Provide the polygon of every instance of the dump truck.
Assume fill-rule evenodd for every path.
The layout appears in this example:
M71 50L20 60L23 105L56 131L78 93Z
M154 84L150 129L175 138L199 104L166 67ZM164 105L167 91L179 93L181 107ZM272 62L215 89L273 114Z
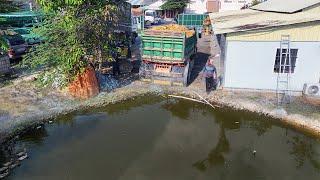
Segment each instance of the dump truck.
M131 57L131 47L132 39L134 35L132 29L132 23L131 8L131 4L126 2L124 2L121 6L117 6L116 10L117 12L120 16L116 18L119 18L116 30L113 32L115 33L117 38L116 42L112 42L116 45L118 53L118 58L122 59L126 59Z
M151 30L145 30L142 34L142 49L141 47L142 63L140 69L140 78L144 81L150 81L154 83L169 85L180 85L187 86L189 82L191 73L194 63L194 58L197 51L197 40L196 33L189 35L185 32L171 31Z

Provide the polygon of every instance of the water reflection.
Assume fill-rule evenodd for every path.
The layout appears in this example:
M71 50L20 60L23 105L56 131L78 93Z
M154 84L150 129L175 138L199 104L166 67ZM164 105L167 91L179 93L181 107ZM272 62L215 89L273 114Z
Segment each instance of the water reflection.
M3 147L0 147L0 169L2 167L2 163L3 164L6 162L7 158L7 156L5 152Z
M320 171L320 152L315 150L314 143L314 142L310 140L310 139L303 136L299 136L297 135L293 137L291 137L293 138L287 142L292 145L292 149L290 152L291 155L293 155L296 162L296 166L298 169L302 168L304 164L308 161L311 163L312 167ZM318 156L318 160L317 158Z
M190 117L190 114L192 114L193 110L199 107L199 104L189 101L180 100L174 99L170 99L166 101L167 102L163 104L162 107L163 108L169 111L172 115L181 119L186 120Z
M225 129L223 128L221 128L219 135L219 140L215 148L209 153L207 158L199 161L193 164L194 167L201 171L206 171L209 167L221 165L224 165L225 161L225 159L224 154L229 152L230 150L230 146L227 138L225 134Z
M114 115L121 114L125 113L137 107L141 107L158 103L164 100L164 98L160 96L146 96L146 98L140 98L142 97L134 98L129 100L125 103L120 103L112 104L106 107L100 108L91 109L86 111L91 113L94 112L102 112L100 111L106 112L110 115Z
M215 119L217 123L221 124L223 127L230 130L235 129L246 128L250 128L255 130L257 135L260 136L264 135L266 132L270 131L273 125L268 118L264 117L265 116L260 116L256 114L248 112L241 112L237 111L227 108L223 109L220 109L212 113L212 116L216 117Z
M22 166L16 169L9 179L27 180L86 179L155 180L170 179L178 180L235 179L240 180L273 179L298 179L319 180L320 144L317 140L278 125L268 118L244 112L233 111L228 109L213 109L205 105L183 100L167 99L152 96L144 97L122 103L101 108L83 111L61 117L55 124L48 125L43 129L36 129L25 134L18 143L23 145L27 143L31 156ZM257 155L252 154L252 150L257 150Z
M30 142L40 145L42 144L44 139L47 137L48 137L48 133L45 127L43 126L37 126L39 127L29 129L23 134L22 134L20 139L21 141Z

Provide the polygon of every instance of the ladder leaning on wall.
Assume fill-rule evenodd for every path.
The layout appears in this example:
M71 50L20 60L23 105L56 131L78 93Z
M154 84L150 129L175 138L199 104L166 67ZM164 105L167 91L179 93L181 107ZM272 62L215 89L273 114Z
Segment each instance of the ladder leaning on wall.
M290 83L292 71L292 64L291 49L290 45L291 41L290 39L290 35L282 35L281 37L280 46L279 63L279 67L277 79L277 91L276 89L277 96L277 100L278 106L279 106L284 103L290 103L292 94L291 92Z

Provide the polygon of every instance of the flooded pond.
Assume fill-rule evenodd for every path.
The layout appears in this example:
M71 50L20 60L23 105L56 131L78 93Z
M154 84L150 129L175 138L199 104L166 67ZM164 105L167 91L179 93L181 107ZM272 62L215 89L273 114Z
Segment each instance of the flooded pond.
M320 180L320 141L281 125L277 124L274 120L259 116L250 113L233 111L229 109L214 110L207 106L183 100L170 99L170 100L154 96L148 96L101 108L83 111L60 117L56 123L48 124L43 128L33 130L22 136L16 143L17 148L25 148L30 158L23 161L20 166L15 168L6 179L13 180L96 180L100 179L121 180L210 180L214 179L241 180L275 179L290 180L298 179L315 180ZM3 164L9 157L0 153L0 160Z

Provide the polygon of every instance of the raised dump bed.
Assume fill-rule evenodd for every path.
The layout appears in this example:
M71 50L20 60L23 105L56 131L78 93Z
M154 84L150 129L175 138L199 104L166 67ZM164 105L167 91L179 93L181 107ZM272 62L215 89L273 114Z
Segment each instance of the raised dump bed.
M179 14L178 17L178 23L179 25L183 25L189 27L202 27L203 25L203 21L207 18L208 18L209 15L207 14Z
M154 82L161 82L161 84L180 85L187 85L190 77L190 73L192 69L194 63L193 58L197 51L196 47L197 43L197 38L194 32L191 35L190 32L179 32L169 31L151 30L147 30L142 33L142 58L143 62L140 71L140 75L142 79L147 80Z
M207 14L179 14L178 17L178 24L181 25L188 27L188 28L192 28L196 29L196 30L198 34L200 38L201 36L200 34L206 29L206 25L204 24L205 20L210 16ZM209 31L213 30L211 29L213 28L209 27Z

